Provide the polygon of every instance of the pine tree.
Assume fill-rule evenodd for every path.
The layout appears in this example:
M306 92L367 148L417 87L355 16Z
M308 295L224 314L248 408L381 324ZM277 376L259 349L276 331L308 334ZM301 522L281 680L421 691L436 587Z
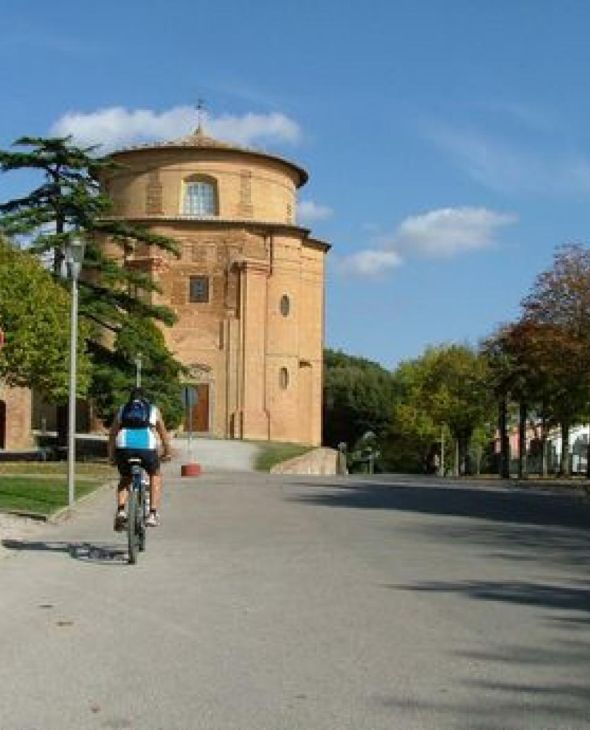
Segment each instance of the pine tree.
M166 306L152 304L146 294L159 290L149 273L124 265L140 243L178 256L175 240L152 232L147 228L111 216L112 202L101 188L101 178L110 171L121 168L109 159L96 156L96 148L75 146L70 138L21 137L14 145L25 150L0 151L0 172L29 171L42 175L41 184L25 195L0 204L0 232L10 237L24 239L29 250L50 259L56 278L62 267L65 245L75 236L82 236L87 243L80 285L80 316L91 324L87 345L101 389L112 383L128 381L134 359L129 353L114 355L111 347L105 344L105 331L110 331L115 337L129 321L148 321L171 325L176 319ZM162 359L171 364L165 375L182 373L182 365L173 358L161 339L158 345ZM108 256L102 244L106 238L117 246L120 256ZM152 385L153 395L157 399L159 389L169 390L169 381L157 383L157 377ZM97 392L99 386L96 380L91 387L91 392ZM99 409L99 415L105 417L109 414ZM66 433L62 422L61 432Z

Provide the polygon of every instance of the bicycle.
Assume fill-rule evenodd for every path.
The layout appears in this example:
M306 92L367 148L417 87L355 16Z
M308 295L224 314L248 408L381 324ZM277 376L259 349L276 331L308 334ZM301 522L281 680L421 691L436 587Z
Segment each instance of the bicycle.
M132 479L128 494L127 511L128 557L129 564L135 564L139 552L145 551L146 541L146 517L149 510L149 493L146 489L146 483L150 483L145 479L141 459L131 457L128 461L131 467L131 475Z

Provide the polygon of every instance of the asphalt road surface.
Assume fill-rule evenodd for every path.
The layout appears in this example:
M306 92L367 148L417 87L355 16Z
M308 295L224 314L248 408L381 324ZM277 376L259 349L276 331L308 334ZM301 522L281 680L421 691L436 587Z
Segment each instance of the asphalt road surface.
M106 488L78 507L74 516L60 525L47 525L21 539L4 537L5 557L0 562L0 726L2 730L136 729L158 730L262 730L567 729L590 728L590 506L577 496L392 477L276 477L247 473L211 473L196 479L168 478L160 528L150 530L147 549L136 566L126 564L125 537L112 532L114 491Z

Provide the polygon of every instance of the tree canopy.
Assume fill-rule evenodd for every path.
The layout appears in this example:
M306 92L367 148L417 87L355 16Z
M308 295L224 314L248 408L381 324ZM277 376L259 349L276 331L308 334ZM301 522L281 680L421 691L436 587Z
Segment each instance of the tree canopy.
M21 251L7 240L0 237L0 326L5 334L5 344L0 353L0 376L8 385L32 387L58 402L66 402L68 393L70 330L70 298L67 291L55 281L50 273L42 266L34 255ZM88 327L82 323L78 355L78 395L86 394L90 378L90 362L85 347L85 339L88 334Z
M489 426L492 412L492 400L489 393L487 364L483 358L469 346L452 344L428 348L421 357L402 363L393 374L395 386L395 398L392 408L391 437L389 444L390 459L404 465L405 469L414 471L423 468L435 444L439 444L441 438L455 441L459 451L458 457L463 468L474 432Z
M342 442L347 443L350 448L369 430L380 437L387 431L390 418L393 391L391 373L378 364L365 359L347 355L343 352L326 349L324 356L324 443L335 447Z

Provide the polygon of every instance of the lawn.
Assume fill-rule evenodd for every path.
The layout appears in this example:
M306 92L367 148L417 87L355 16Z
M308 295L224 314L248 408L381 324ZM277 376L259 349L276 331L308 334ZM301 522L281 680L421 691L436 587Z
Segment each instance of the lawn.
M7 463L0 464L0 511L12 512L19 511L47 516L68 504L67 475L67 465L63 462L53 463L25 462ZM115 475L115 471L105 463L85 463L76 465L76 482L75 491L77 499L89 493Z
M303 454L313 449L313 447L289 443L267 442L256 442L260 448L256 458L255 468L259 471L269 471L275 465L279 463Z

